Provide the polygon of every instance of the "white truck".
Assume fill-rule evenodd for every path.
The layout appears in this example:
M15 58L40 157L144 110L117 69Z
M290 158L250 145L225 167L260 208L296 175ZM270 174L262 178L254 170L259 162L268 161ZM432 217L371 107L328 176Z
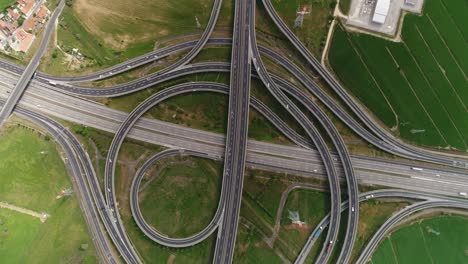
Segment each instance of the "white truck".
M459 192L458 194L461 196L467 196L467 193L465 192Z
M412 170L419 171L423 171L423 169L421 168L415 167L411 167Z

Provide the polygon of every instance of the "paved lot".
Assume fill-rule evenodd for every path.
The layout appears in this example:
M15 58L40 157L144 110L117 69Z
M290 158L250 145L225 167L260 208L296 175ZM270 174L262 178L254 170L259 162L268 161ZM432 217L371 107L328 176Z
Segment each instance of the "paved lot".
M390 0L390 7L385 22L382 24L372 22L375 7L377 0L352 0L351 7L349 13L348 19L346 23L347 25L369 30L374 32L381 33L392 36L395 36L399 24L399 20L402 10L415 13L421 13L424 0L411 0L416 4L414 5L405 4L405 0Z

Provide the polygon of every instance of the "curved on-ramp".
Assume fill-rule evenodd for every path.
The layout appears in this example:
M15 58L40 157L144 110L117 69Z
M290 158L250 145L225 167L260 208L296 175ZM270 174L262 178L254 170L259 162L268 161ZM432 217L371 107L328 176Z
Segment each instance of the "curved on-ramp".
M204 158L213 158L201 152L192 151L180 149L169 149L158 153L149 158L138 170L132 183L130 191L130 207L135 221L143 233L155 242L165 246L179 248L192 246L203 241L215 231L223 214L215 213L215 215L208 225L201 231L189 237L183 238L172 238L159 232L150 226L145 220L141 212L139 205L138 192L139 194L139 188L146 171L150 168L150 166L159 160L172 156L184 154L183 155L197 156ZM217 210L220 210L219 206Z

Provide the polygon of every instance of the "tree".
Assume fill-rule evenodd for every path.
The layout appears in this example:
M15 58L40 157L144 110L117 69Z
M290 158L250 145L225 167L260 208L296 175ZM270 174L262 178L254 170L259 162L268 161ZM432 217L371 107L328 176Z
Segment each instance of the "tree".
M19 17L17 21L18 22L18 26L22 26L25 20L23 17Z

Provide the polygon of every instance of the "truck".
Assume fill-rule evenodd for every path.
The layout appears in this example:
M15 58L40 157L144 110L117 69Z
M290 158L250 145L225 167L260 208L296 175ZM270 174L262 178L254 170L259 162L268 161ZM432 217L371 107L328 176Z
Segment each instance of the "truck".
M323 227L320 226L318 230L314 233L313 238L317 238L320 234L323 228Z
M58 84L52 81L49 81L49 84L53 86L56 86Z
M423 171L423 169L421 168L415 167L411 167L412 170L419 171Z
M375 196L373 195L366 195L365 198L367 199L372 198Z
M459 192L458 194L461 196L467 196L467 193L465 192Z

